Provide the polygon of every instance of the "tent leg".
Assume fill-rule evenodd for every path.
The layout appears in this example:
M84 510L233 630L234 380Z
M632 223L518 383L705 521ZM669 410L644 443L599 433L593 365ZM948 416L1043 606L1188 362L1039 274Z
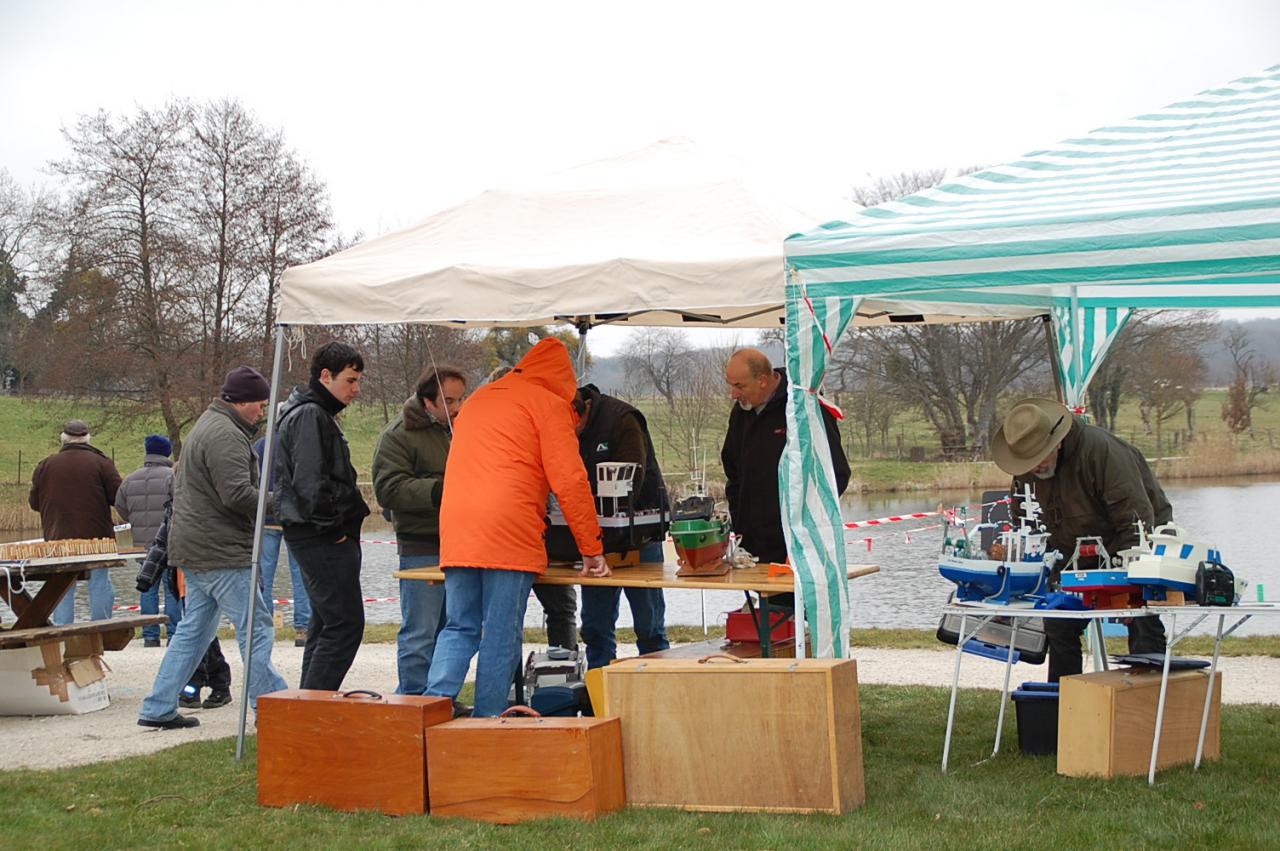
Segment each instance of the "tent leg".
M577 353L577 360L576 369L579 382L580 385L584 383L586 367L587 345L587 335L591 325L587 319L580 319L576 325L579 337L579 345Z
M1058 400L1064 404L1067 403L1066 391L1062 380L1059 364L1060 358L1052 317L1046 313L1042 318L1046 342L1049 354L1050 364Z
M279 388L286 326L280 323L276 328L276 341L271 374L271 386L267 412L267 426L262 457L262 466L252 548L251 577L250 592L247 610L247 634L245 644L245 657L242 661L244 670L235 755L237 761L242 760L249 702L249 692L253 653L255 606L258 594L252 592L259 587L261 547L271 469L276 423L276 400Z

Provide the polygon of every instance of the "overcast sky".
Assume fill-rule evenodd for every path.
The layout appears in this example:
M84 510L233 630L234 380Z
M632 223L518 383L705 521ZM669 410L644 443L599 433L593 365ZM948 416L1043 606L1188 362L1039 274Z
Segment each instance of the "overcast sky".
M23 183L41 182L47 161L64 153L60 128L98 107L118 112L180 96L201 99L235 96L285 136L328 184L342 230L373 236L406 225L491 187L634 149L666 136L685 136L730 153L801 197L844 194L877 175L917 168L992 165L1280 63L1280 3L1263 0L1108 2L840 2L835 3L665 2L430 3L352 2L80 2L0 0L0 164Z

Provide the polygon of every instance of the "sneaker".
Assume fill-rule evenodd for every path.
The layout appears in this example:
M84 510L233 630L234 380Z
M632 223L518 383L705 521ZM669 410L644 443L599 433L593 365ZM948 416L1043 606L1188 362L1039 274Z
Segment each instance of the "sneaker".
M307 628L297 628L295 631L295 639L294 643L295 647L305 647L308 637L308 632Z
M455 700L453 702L453 718L469 718L473 715L474 707Z
M201 705L205 709L211 709L220 707L228 704L232 702L232 698L229 691L212 691L209 696L205 699Z
M183 688L179 698L179 706L182 708L197 709L201 708L200 690L192 685L188 685Z
M181 729L199 726L200 723L198 718L191 716L186 716L176 715L168 720L156 720L140 718L136 721L139 726L163 729Z
M145 638L144 641L144 648L157 648L161 646L160 639L158 638Z

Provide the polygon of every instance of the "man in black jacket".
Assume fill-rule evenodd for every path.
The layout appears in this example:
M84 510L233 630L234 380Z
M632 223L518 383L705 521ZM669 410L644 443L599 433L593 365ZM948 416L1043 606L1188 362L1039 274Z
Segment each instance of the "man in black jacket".
M735 403L720 457L726 476L726 492L734 532L742 536L742 546L762 562L786 562L788 557L782 523L778 482L780 459L786 443L787 378L784 372L773 368L767 356L756 348L737 350L727 362L725 376ZM845 492L850 476L850 469L843 450L834 416L824 409L823 416L838 493Z
M275 491L274 517L282 524L284 539L299 561L312 609L301 674L301 689L338 690L355 657L363 635L364 623L363 598L359 577L361 562L359 537L362 521L370 512L358 488L347 441L335 417L359 395L364 360L354 348L334 340L319 348L312 359L310 384L293 389L279 424L279 454L273 464Z

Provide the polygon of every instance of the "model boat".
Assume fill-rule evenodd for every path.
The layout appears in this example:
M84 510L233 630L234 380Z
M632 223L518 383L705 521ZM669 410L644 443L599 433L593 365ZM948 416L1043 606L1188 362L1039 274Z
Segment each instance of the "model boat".
M673 521L669 530L681 568L677 575L722 575L730 570L727 558L730 549L731 533L728 519L720 514L708 518L686 519Z
M1049 573L1060 554L1046 549L1049 535L1039 518L1040 509L1028 485L1021 496L1022 512L1017 528L1007 522L969 524L963 513L950 515L944 525L944 546L938 569L943 576L957 585L957 595L960 600L1007 604L1044 591Z
M1081 595L1087 607L1094 609L1121 609L1142 605L1142 590L1130 582L1126 565L1142 547L1140 530L1140 546L1123 551L1115 560L1109 555L1100 537L1084 537L1077 539L1074 551L1060 573L1060 590Z
M1140 527L1140 544L1134 556L1127 564L1129 581L1141 587L1145 598L1149 600L1164 600L1170 590L1192 595L1196 593L1196 573L1201 563L1221 564L1221 555L1214 545L1194 540L1186 528L1170 523L1156 528L1148 538Z

